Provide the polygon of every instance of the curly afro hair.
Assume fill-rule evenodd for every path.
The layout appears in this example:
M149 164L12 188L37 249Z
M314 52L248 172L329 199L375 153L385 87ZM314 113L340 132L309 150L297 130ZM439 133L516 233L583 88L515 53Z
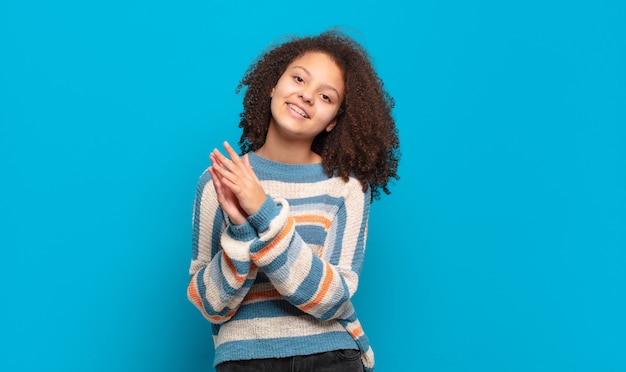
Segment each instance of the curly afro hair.
M342 70L345 82L345 97L340 107L335 128L329 132L324 131L317 136L312 145L312 150L322 156L322 165L330 177L338 176L347 181L348 177L352 175L360 181L365 192L370 187L372 201L380 198L380 190L389 195L388 184L392 178L398 180L397 169L400 156L398 135L394 120L390 114L394 104L393 98L384 90L383 83L376 73L364 48L353 39L339 31L331 30L316 36L306 37L291 37L284 42L264 52L256 61L251 64L237 88L237 94L246 87L239 127L244 129L239 143L242 153L255 151L264 145L271 117L270 104L270 92L291 62L307 52L322 52L328 55Z

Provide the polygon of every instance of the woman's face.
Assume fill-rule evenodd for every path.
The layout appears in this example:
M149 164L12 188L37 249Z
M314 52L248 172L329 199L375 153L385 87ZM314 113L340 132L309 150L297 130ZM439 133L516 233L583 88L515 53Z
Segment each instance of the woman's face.
M325 130L330 132L336 123L336 117L344 97L344 79L342 70L327 54L320 52L307 52L290 63L271 92L271 110L270 131L274 131L278 134L296 140L312 141L320 133Z

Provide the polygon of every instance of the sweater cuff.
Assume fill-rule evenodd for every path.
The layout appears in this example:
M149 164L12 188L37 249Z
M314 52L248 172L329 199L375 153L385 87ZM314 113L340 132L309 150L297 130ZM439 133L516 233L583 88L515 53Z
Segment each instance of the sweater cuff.
M235 240L245 242L252 240L256 237L256 232L254 228L250 223L246 221L246 222L240 225L230 224L227 229L227 233L229 237Z
M246 221L243 225L229 225L222 233L221 240L221 244L223 251L231 260L237 266L236 261L241 264L247 265L251 262L250 251L250 245L256 238L256 232L252 226ZM242 267L237 268L237 272L244 273L250 269Z
M248 217L248 220L255 229L260 234L264 232L269 228L270 224L275 217L280 213L280 208L268 194L265 201L256 213Z

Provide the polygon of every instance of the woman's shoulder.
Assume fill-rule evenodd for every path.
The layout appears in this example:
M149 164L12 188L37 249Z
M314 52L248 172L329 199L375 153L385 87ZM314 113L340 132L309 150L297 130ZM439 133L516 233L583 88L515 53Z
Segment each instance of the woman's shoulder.
M332 185L331 187L335 189L335 193L340 195L344 197L347 197L351 195L359 197L365 195L369 196L370 191L369 187L364 188L360 180L352 175L346 178L336 175L332 176L328 182Z
M197 185L196 189L199 194L202 194L206 188L206 186L213 180L209 171L209 166L202 171L202 172L198 178Z
M211 175L209 171L209 168L211 167L206 167L201 173L198 179L198 183L206 183L210 181L211 179Z

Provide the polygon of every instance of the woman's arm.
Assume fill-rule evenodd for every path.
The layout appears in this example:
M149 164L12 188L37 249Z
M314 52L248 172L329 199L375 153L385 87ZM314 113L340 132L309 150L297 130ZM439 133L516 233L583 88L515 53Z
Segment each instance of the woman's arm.
M194 203L192 222L193 227L192 236L192 259L190 267L190 280L188 288L188 298L210 322L218 324L226 321L234 315L238 307L252 285L256 276L257 270L250 259L249 246L256 238L256 233L253 227L248 223L237 225L229 224L217 200L217 196L211 175L207 170L202 175L199 180Z
M338 209L332 220L320 220L319 223L326 224L327 234L321 256L317 256L296 231L296 217L289 216L289 206L286 200L268 198L258 212L247 218L257 231L260 238L251 245L250 249L253 261L268 277L279 293L293 305L321 320L339 318L353 311L350 298L356 291L364 254L369 213L369 192L363 193L359 182L352 179L345 187L345 192L337 197Z
M347 183L337 178L332 195L323 195L334 200L335 215L324 217L326 237L321 257L317 256L296 231L296 218L290 217L288 201L284 199L273 199L266 194L247 157L240 158L226 141L224 145L230 160L216 149L212 152L213 172L218 178L223 190L228 190L238 202L241 210L260 238L250 243L250 252L252 260L268 277L278 292L288 301L302 310L322 320L339 318L351 305L349 300L356 290L364 253L369 211L369 191L363 192L360 182L352 177Z

